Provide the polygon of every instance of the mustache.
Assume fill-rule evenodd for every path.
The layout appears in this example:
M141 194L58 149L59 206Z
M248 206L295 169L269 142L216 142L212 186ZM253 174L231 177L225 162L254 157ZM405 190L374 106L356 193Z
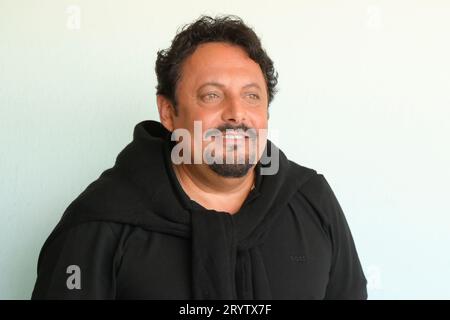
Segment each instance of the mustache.
M250 128L244 124L239 124L241 125L234 126L230 124L225 124L216 128L216 130L218 130L224 133L226 133L226 130L230 130L237 131L241 130L242 131L247 131L253 129L251 128Z

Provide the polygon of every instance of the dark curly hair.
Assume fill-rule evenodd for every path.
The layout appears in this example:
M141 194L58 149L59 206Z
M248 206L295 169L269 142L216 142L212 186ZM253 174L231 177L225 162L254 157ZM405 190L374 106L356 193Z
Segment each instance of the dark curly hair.
M155 69L158 83L156 87L157 91L157 95L162 95L169 99L173 104L176 110L177 103L175 94L177 84L181 76L181 71L182 65L186 58L190 56L200 44L211 42L224 42L239 46L244 49L250 58L259 64L265 79L267 85L269 105L273 99L276 92L276 87L278 80L278 74L274 68L273 62L262 47L260 40L254 31L243 22L241 18L233 15L219 16L213 17L202 15L195 22L183 26L181 30L176 35L168 49L158 51Z

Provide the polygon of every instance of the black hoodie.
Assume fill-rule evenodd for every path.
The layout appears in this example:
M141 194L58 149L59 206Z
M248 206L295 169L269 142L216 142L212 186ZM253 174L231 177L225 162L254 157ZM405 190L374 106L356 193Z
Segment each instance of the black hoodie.
M240 210L234 215L204 208L188 197L179 184L171 164L170 155L171 147L170 134L158 121L143 121L135 126L133 141L118 155L115 166L105 171L72 202L42 248L38 263L38 275L32 299L355 299L367 299L366 282L350 231L339 203L323 175L288 160L280 150L279 169L276 175L261 175L261 162L256 167L256 183Z

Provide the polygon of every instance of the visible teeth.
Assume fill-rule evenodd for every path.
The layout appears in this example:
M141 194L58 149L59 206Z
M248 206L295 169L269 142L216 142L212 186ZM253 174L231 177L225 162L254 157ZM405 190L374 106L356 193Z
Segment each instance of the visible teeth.
M225 138L228 139L244 139L245 137L241 135L225 135Z

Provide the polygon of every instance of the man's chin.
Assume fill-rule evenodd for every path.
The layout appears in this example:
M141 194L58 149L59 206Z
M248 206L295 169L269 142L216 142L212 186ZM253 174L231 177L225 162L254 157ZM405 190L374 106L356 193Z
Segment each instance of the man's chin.
M219 175L223 177L232 178L240 178L245 176L254 166L254 164L248 164L250 163L242 164L220 164L214 163L209 165L209 168Z

